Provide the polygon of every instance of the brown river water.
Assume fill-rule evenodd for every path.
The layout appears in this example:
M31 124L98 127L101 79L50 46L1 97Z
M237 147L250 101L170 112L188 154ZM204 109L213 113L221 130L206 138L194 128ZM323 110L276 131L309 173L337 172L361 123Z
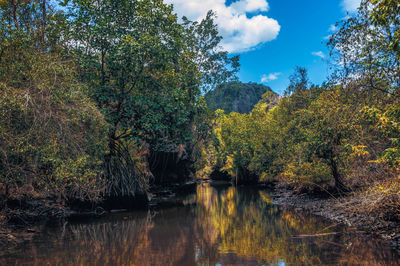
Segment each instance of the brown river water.
M36 238L19 248L8 252L0 257L0 265L281 265L400 265L400 256L383 242L361 233L318 217L272 204L268 192L247 188L224 187L218 189L204 183L197 186L196 193L182 199L183 205L159 210L137 211L110 215L106 217L76 222L70 222L61 227L48 227Z

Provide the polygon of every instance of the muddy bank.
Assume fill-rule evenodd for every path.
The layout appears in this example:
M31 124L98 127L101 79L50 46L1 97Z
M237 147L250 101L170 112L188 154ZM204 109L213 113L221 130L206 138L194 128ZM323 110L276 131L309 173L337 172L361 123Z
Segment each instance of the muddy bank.
M49 223L53 223L62 225L63 220L71 214L71 210L54 200L50 199L26 199L22 200L8 200L0 210L0 247L4 247L3 251L14 247L24 242L32 239L37 233L41 232L43 226Z
M400 252L400 221L388 221L378 217L374 214L358 211L356 210L360 200L357 195L339 196L331 196L327 197L305 194L296 195L294 192L284 187L276 186L273 191L272 198L275 204L294 207L293 208L298 211L307 211L315 215L321 216L344 224L348 226L357 228L374 237L378 237L387 240L393 248Z

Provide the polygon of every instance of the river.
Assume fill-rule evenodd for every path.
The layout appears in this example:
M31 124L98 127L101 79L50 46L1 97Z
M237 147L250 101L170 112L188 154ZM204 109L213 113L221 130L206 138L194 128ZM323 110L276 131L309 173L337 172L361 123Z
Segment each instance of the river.
M250 188L221 187L216 188L204 183L197 186L196 193L183 197L181 206L143 211L138 211L107 215L106 217L81 221L70 222L58 227L47 227L31 241L16 249L8 251L0 257L0 265L339 265L400 265L400 256L383 242L356 231L321 218L273 204L268 192Z

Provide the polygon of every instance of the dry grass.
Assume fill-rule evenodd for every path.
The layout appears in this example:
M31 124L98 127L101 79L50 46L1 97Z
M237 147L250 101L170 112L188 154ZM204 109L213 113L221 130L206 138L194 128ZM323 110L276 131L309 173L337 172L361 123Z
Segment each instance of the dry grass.
M363 204L363 209L371 214L376 215L384 220L395 221L400 221L400 175L382 181L378 181L369 189L365 192L365 196Z
M378 180L374 182L370 186L358 191L355 191L352 195L340 200L340 207L347 211L345 212L351 213L357 216L368 218L367 220L374 222L390 221L399 222L400 220L400 176L392 176L382 180Z

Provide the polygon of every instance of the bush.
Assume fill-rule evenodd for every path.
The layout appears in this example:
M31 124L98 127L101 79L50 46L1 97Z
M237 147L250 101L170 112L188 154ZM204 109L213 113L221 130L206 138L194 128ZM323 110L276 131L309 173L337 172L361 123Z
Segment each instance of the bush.
M10 190L27 185L32 186L42 196L56 196L63 199L74 198L89 200L98 200L104 185L102 172L102 162L103 156L106 151L106 124L103 117L94 104L88 97L83 86L75 80L76 76L73 65L69 62L63 62L61 57L48 54L40 54L35 50L25 46L17 38L3 48L3 55L0 61L0 124L0 183L5 183Z
M284 181L289 185L294 187L297 192L306 191L325 191L329 189L329 185L333 182L332 178L331 171L328 165L319 159L312 162L290 163L285 166L285 171L280 174L280 178Z

